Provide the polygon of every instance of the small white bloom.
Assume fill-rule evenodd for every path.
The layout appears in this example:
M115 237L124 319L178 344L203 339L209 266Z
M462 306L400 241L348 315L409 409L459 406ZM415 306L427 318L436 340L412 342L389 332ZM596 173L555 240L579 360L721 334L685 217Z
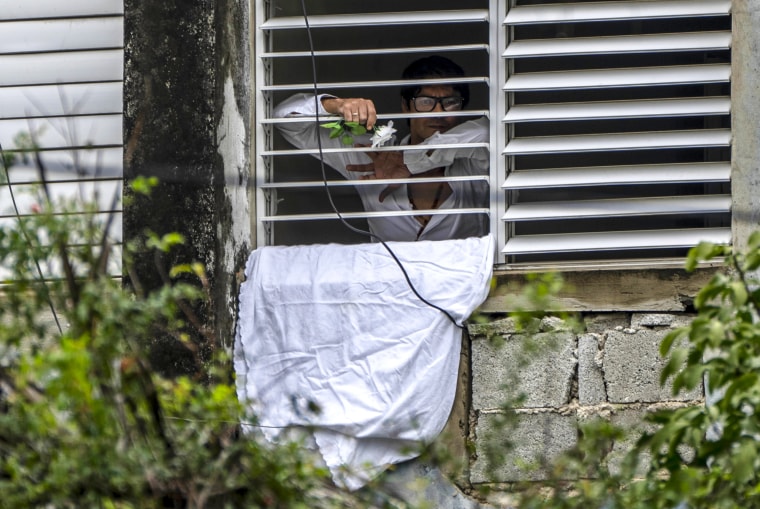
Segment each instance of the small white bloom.
M393 138L393 135L397 130L393 128L393 121L389 121L387 125L383 126L376 126L373 134L370 140L372 143L372 147L380 147L384 145Z

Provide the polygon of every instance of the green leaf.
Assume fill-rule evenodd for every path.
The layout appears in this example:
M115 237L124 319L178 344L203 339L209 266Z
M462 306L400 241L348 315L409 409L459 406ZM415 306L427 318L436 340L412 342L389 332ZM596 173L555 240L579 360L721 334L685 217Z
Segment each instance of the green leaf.
M748 298L748 294L745 285L740 281L734 281L730 283L728 288L734 305L738 307L743 305L747 302Z
M694 306L699 310L705 307L724 291L727 280L726 276L722 274L716 274L707 285L698 292L694 300Z
M185 239L181 234L174 232L163 235L160 239L156 234L150 233L145 245L150 248L157 249L164 252L168 252L174 246L183 244Z
M726 247L703 241L689 251L686 262L686 270L691 272L696 269L700 261L708 261L718 256L726 254Z
M753 480L756 476L755 464L757 460L757 445L755 441L745 439L739 445L732 456L733 472L733 480L740 484L748 483Z
M676 395L684 388L688 390L694 389L696 387L702 382L703 375L707 368L705 365L698 365L696 366L690 366L682 370L675 378L673 384L673 394Z
M145 195L149 195L153 188L155 188L158 184L158 180L155 176L149 177L139 176L131 181L130 186L133 191L137 193Z
M361 135L366 133L367 131L366 127L362 125L357 122L345 122L345 126L350 130L351 134L356 135Z
M753 250L745 255L743 266L744 271L753 271L757 270L760 265L760 250Z
M721 341L726 337L726 331L724 325L720 321L716 320L711 320L708 324L707 331L709 343L714 346L719 345Z
M666 334L662 341L660 345L660 355L664 357L668 354L674 342L679 341L683 339L688 335L689 329L688 327L681 327L670 332Z
M750 251L756 251L760 250L760 231L754 231L749 237L747 241L747 249Z
M749 373L746 373L736 379L729 384L724 397L725 400L730 401L734 404L739 404L747 395L747 391L755 386L758 382L758 375L753 372Z
M660 384L664 385L668 378L683 368L688 352L685 348L679 348L672 351L669 359L660 376Z

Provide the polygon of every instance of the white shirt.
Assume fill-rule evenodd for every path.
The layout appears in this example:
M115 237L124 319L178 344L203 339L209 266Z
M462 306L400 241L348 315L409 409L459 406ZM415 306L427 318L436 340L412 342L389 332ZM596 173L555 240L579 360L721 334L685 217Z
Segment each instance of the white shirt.
M386 241L440 240L483 236L488 233L488 222L485 214L449 214L445 215L433 215L419 237L420 224L412 215L380 218L368 218L369 229L373 234ZM445 176L464 176L489 175L489 158L488 149L479 147L410 151L404 152L404 161L411 173L416 174L440 167L445 167ZM295 147L314 149L318 147L317 136L321 138L322 148L345 148L339 138L329 139L329 129L319 127L315 121L276 124L284 137ZM489 188L488 181L478 181L448 182L453 192L438 208L443 209L488 208ZM366 211L391 212L412 210L406 185L399 186L381 202L378 197L385 184L376 186L355 186ZM488 124L486 119L466 121L444 133L437 133L426 140L422 144L444 144L483 143L489 140ZM315 116L315 105L319 105L319 116L331 115L321 106L321 95L316 102L312 94L296 94L278 105L274 111L274 117L281 118L298 115ZM349 164L366 164L371 162L368 156L360 152L323 153L324 162L349 179L358 178L344 168Z

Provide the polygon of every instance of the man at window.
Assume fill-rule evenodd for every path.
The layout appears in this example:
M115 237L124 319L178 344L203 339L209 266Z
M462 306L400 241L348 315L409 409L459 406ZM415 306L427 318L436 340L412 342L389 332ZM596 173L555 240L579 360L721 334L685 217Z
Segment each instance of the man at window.
M409 184L388 186L379 192L375 186L356 186L365 210L380 212L438 209L484 208L488 206L488 183L484 180L437 182L414 182L418 177L486 176L489 171L488 149L481 147L428 150L324 153L324 162L338 171L346 178L409 178ZM403 86L401 92L401 108L404 113L430 113L438 115L412 117L409 121L410 133L400 144L425 145L484 143L488 141L488 125L485 119L462 121L462 116L440 116L446 111L462 111L469 99L469 86L465 83L442 83ZM441 240L487 235L487 217L483 214L416 215L373 218L368 218L369 230L383 241ZM341 98L325 94L316 99L311 94L296 94L275 107L274 116L279 118L298 115L314 116L316 106L321 116L338 115L349 121L359 122L372 130L377 120L373 100L361 98ZM329 131L311 122L277 124L283 136L297 148L318 148L317 135L323 148L342 147L340 138L329 139ZM438 56L430 56L415 61L406 68L402 76L405 81L464 77L464 71L451 60Z

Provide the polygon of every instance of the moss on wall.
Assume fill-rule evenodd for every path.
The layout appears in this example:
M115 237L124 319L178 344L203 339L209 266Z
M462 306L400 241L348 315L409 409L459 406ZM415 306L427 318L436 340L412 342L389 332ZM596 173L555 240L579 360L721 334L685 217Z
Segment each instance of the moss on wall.
M247 154L248 116L243 115L244 125L237 143L223 145L232 155L220 153L219 128L229 97L224 95L224 81L231 78L236 84L235 111L248 111L248 35L246 30L247 2L231 1L125 0L125 61L124 100L125 182L140 175L157 177L160 183L149 198L124 192L128 198L124 208L124 236L126 240L140 238L147 229L158 233L179 232L185 236L186 245L159 263L165 267L197 259L205 266L211 287L212 302L195 310L204 326L215 332L221 346L230 349L232 344L233 306L237 290L234 275L244 262L250 245L250 227L239 227L249 223L247 207L241 207L239 195L247 193L248 158ZM152 346L156 368L171 374L186 372L189 368L182 349L171 338L157 338ZM159 287L165 279L151 254L136 259L136 275L143 287L150 289ZM203 345L207 341L199 334L194 340Z

